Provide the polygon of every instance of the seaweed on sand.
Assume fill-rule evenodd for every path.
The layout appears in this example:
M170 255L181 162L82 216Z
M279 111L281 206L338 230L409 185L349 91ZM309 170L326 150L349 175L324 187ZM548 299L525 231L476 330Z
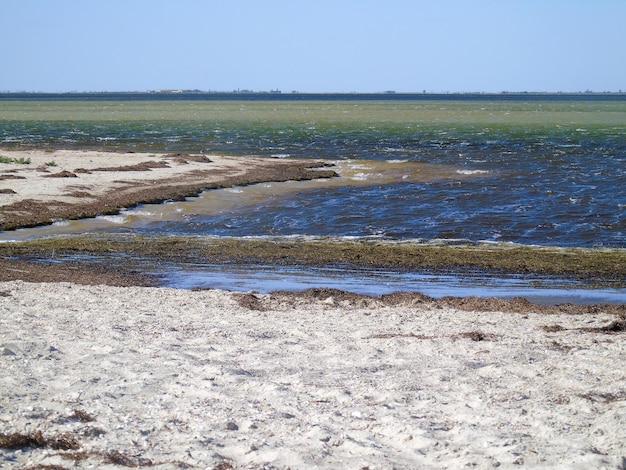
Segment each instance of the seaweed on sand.
M615 320L607 325L600 327L591 327L583 328L580 330L587 332L591 332L611 334L616 333L622 333L626 332L626 317L622 317L619 319Z
M50 448L56 450L75 450L80 447L79 443L72 435L65 433L50 437L45 437L41 431L36 431L28 433L17 433L0 434L0 448L9 449L36 448Z
M109 172L132 171L149 171L155 168L169 168L168 162L163 161L145 161L137 164L131 165L122 166L114 167L100 167L92 169L91 171Z

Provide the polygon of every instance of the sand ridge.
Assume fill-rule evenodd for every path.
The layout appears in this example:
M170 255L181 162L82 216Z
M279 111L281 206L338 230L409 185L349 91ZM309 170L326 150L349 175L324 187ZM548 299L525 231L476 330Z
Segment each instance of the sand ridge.
M337 176L334 171L319 169L324 164L310 161L255 157L209 156L183 153L164 154L109 152L90 150L0 150L0 155L5 163L0 163L0 230L51 223L54 219L91 217L101 214L117 213L120 209L143 203L182 199L199 194L202 190L269 181L283 181L291 179L308 179Z
M66 202L74 202L82 197L98 197L110 191L123 190L131 185L154 184L158 179L178 177L199 170L207 170L207 163L212 163L210 170L241 169L241 160L221 156L192 161L186 160L181 155L176 162L176 156L182 154L162 154L111 152L83 150L56 150L52 151L30 150L0 150L3 156L17 161L13 163L0 165L0 174L19 178L4 179L4 185L12 188L16 193L3 196L3 205L24 199L47 200L56 200ZM30 164L16 163L21 160L29 160ZM71 195L77 191L84 195ZM215 170L216 176L221 174Z

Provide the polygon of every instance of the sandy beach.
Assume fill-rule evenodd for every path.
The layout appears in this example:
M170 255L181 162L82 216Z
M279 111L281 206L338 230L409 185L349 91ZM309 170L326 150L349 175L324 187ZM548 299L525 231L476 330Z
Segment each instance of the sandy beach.
M369 297L329 290L266 294L205 290L195 291L150 287L150 279L130 272L37 263L6 257L0 263L0 467L42 469L154 467L158 468L323 468L378 469L403 468L626 468L626 373L624 369L626 317L625 306L541 307L515 300L447 299L437 301L415 294ZM64 151L0 151L10 161L0 167L0 220L3 227L44 223L60 217L96 214L148 200L176 198L216 185L255 182L280 177L314 177L307 163L267 159Z
M146 465L158 468L532 468L623 468L626 460L626 379L622 365L626 345L618 317L600 312L594 315L460 311L416 299L391 305L378 299L345 298L330 292L313 299L282 295L263 295L137 287L81 286L69 283L29 283L17 281L0 283L0 408L1 442L18 441L17 448L1 450L4 468L115 468Z

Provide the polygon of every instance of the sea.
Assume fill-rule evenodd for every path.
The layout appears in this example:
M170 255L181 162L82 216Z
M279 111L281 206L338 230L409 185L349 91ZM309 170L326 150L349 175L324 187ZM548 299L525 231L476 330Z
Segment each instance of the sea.
M167 95L142 95L0 96L0 145L5 148L94 148L142 152L179 152L320 160L336 166L342 178L304 182L271 183L212 191L182 202L137 207L112 216L80 221L60 221L52 226L0 234L2 240L81 233L121 233L221 237L266 237L360 239L395 242L512 244L588 248L626 248L626 94L601 95L392 95ZM598 290L559 282L500 277L369 271L335 266L326 269L258 267L249 270L221 266L163 267L168 285L180 287L215 286L225 288L266 291L276 287L299 288L322 285L375 294L396 290L418 290L431 295L519 295L585 301L626 299L624 289Z

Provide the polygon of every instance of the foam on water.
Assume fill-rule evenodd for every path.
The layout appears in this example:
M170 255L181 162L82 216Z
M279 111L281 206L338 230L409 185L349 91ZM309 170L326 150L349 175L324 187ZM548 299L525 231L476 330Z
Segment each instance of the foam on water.
M103 221L110 222L111 224L120 225L126 224L132 219L126 215L121 214L119 215L110 215L98 216L97 219L99 219Z
M487 174L490 172L487 170L473 170L464 169L460 170L456 170L457 173L464 175L474 175L483 174Z

